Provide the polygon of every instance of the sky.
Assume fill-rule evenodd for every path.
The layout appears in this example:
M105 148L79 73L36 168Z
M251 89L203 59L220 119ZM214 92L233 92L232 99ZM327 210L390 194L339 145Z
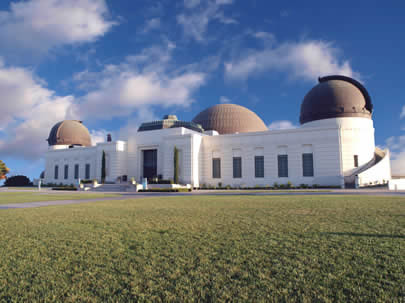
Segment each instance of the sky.
M23 174L36 179L44 168L43 156L48 147L46 140L53 125L64 119L82 120L92 134L93 144L104 141L107 133L111 133L114 139L125 139L137 130L140 123L162 118L166 114L175 114L182 120L189 121L203 109L219 103L232 103L242 105L256 112L271 129L284 129L298 127L300 106L305 95L317 82L318 77L334 74L350 76L362 82L370 93L374 106L374 119L376 146L390 149L393 173L405 175L405 78L403 74L405 47L405 1L334 1L200 0L36 0L16 1L2 0L0 6L0 157L11 170L11 174Z

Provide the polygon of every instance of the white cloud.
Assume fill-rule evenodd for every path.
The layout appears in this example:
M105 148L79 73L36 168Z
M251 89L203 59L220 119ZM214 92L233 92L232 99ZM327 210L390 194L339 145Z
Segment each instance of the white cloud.
M402 109L400 116L401 119L405 117L405 106L403 106Z
M52 91L46 88L46 84L43 80L36 78L30 70L0 65L0 94L2 97L2 114L0 118L0 126L3 136L0 142L0 154L11 156L19 156L27 158L34 158L40 156L46 149L46 140L50 129L56 122L73 116L69 110L74 100L73 96L58 96Z
M84 72L76 75L75 80L80 82L83 87L88 89L87 93L79 99L79 104L75 108L75 112L79 112L83 115L92 118L110 118L114 116L129 116L133 112L143 107L157 105L165 107L174 106L188 107L193 101L192 94L205 82L206 74L190 69L173 70L170 63L171 59L171 50L175 47L170 42L166 48L150 48L138 55L129 57L123 63L116 65L109 65L99 72Z
M244 55L225 63L225 71L227 79L236 80L244 80L250 77L269 71L279 71L287 73L292 78L297 78L307 80L314 80L321 76L336 74L359 77L359 74L353 71L348 61L343 61L339 60L339 51L332 43L321 41L310 40L305 42L273 44L267 45L261 50L250 50ZM263 32L259 35L263 37Z
M224 104L231 103L233 102L227 97L223 96L221 96L220 99L220 103Z
M292 121L284 120L278 120L280 121L275 121L268 125L268 129L271 130L277 130L294 129L298 127L291 122Z
M96 143L102 143L106 141L107 134L109 134L110 133L103 129L101 130L91 130L90 133L92 144L94 146L98 144Z
M391 166L392 175L395 176L405 176L405 135L400 136L396 137L394 136L390 137L386 140L386 144L385 148L387 148L390 150Z
M182 26L185 35L194 39L199 42L204 42L209 23L214 20L217 20L222 23L227 24L233 24L238 22L231 18L224 16L224 12L221 10L221 6L233 4L233 0L228 0L204 1L205 5L200 6L200 1L188 0L190 1L185 1L186 8L191 8L195 9L192 12L189 10L182 13L177 16L177 22Z
M200 4L200 0L184 0L184 6L191 9L192 8L193 8L199 5Z
M161 25L161 21L160 18L153 18L149 20L148 20L142 32L143 33L148 33L153 30L159 29Z
M2 48L10 48L11 50L28 49L40 52L45 52L52 48L64 45L87 42L93 41L108 32L115 23L109 19L109 12L105 0L30 0L28 1L11 2L9 11L0 11L0 40L3 41Z

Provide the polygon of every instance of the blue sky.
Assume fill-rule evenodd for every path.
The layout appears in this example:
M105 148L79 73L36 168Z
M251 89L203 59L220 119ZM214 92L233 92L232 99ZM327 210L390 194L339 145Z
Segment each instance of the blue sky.
M405 174L405 112L404 103L405 3L398 1L387 4L380 1L299 1L235 0L164 0L160 1L138 0L105 1L101 0L46 0L6 1L0 2L0 91L2 110L0 117L0 156L15 174L20 173L36 178L43 169L42 155L47 149L46 139L52 126L62 119L81 119L89 129L95 142L102 140L108 132L116 139L124 139L143 122L174 113L182 120L191 120L200 110L223 101L243 105L256 112L270 128L290 128L298 125L300 105L306 93L316 84L318 75L341 74L351 76L363 82L373 98L376 145L390 148L394 172Z

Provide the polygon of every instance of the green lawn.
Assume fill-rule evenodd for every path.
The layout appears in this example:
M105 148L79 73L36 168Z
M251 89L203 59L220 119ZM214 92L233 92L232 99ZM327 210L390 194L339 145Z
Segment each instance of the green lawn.
M185 197L153 198L17 210L0 210L0 301L58 301L123 302L127 301L184 302L194 301L215 302L233 301L248 302L278 301L287 302L397 302L405 299L405 199L400 197L330 196L189 196Z
M108 197L115 197L118 195L108 194L104 194L82 193L61 193L33 192L0 192L0 205L4 204L17 203L21 203L41 201L46 201L69 200L92 199Z

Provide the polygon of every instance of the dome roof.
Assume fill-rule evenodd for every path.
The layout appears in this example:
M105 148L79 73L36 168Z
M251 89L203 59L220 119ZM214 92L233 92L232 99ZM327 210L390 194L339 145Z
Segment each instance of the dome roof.
M51 130L48 139L47 139L49 146L60 145L70 145L87 146L85 147L91 146L91 139L90 134L87 128L83 125L81 121L71 120L67 120L57 123Z
M220 104L211 107L199 113L193 120L193 122L201 125L206 130L214 130L221 134L228 134L241 133L265 131L268 130L263 121L252 111L244 107L233 104Z
M319 84L312 88L305 97L301 105L300 123L302 124L317 120L332 118L349 117L356 117L371 118L373 107L370 96L364 86L357 81L349 77L343 76L336 75L319 78Z

